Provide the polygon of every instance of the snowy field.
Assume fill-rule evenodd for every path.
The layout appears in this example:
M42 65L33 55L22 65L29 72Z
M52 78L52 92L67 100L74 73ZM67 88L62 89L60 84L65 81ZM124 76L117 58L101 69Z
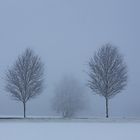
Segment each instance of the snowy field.
M42 120L35 120L37 119L29 120L30 119L24 120L19 120L21 119L13 120L7 120L3 119L5 120L0 120L0 140L140 140L140 121L138 120L132 120L124 121L116 120L118 121L112 120L109 121L105 120L78 120L80 121L74 120L69 121L67 120L58 120L54 121L54 120L50 121L46 119Z

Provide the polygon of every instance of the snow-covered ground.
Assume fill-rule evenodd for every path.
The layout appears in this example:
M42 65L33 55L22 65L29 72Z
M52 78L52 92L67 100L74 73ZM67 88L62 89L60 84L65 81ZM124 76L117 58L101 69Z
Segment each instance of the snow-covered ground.
M101 121L100 119L96 121L97 120L92 120L86 121L88 120L81 120L77 121L75 120L70 121L66 120L62 121L56 120L58 121L40 120L35 120L37 119L29 120L31 119L23 120L18 119L16 120L0 120L0 140L140 140L140 121L138 120L119 121L111 120L109 121L105 120Z

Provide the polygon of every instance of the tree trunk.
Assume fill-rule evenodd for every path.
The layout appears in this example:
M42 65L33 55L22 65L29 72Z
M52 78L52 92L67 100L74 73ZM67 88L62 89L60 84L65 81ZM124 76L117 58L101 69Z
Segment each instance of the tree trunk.
M26 104L27 103L23 102L24 112L24 118L26 118Z
M106 118L110 117L109 116L108 111L108 98L107 97L105 98L106 102Z

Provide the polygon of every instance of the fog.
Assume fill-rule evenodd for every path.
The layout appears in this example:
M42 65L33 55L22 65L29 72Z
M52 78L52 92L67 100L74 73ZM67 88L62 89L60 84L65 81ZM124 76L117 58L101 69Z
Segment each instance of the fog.
M87 75L89 58L93 55L96 50L104 44L109 42L117 46L122 55L124 55L124 59L128 67L128 84L125 90L120 93L110 100L109 104L110 116L121 117L140 117L140 102L139 85L140 81L139 74L140 70L139 61L139 50L140 43L139 39L140 33L140 19L139 15L140 11L140 1L138 0L82 0L26 0L22 1L16 0L1 0L0 3L0 80L0 116L7 115L23 115L23 110L22 103L12 100L8 93L4 90L5 82L5 71L14 63L17 58L25 49L29 47L35 51L41 58L45 65L45 89L41 95L27 103L27 115L51 116L55 114L51 109L51 102L53 95L55 85L66 75L72 75L83 84L90 103L89 108L80 113L89 116L104 116L105 110L105 103L104 98L93 94L91 90L86 87L88 77Z

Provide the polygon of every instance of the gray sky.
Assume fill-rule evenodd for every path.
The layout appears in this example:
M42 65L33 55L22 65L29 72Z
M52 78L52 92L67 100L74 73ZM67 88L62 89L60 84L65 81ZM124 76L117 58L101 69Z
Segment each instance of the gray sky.
M140 0L46 0L23 0L25 1L17 0L0 0L0 49L1 47L0 56L0 73L1 77L0 86L0 115L22 115L22 104L18 102L13 101L4 90L4 74L8 67L12 65L16 58L20 54L28 47L32 48L36 53L42 57L42 61L45 63L46 73L46 88L42 95L28 103L28 114L37 115L52 115L50 108L50 99L52 96L54 87L62 77L68 74L74 75L75 77L85 85L88 78L85 71L88 71L87 63L91 55L103 44L109 42L119 47L120 51L124 56L124 58L128 66L129 80L126 90L119 94L110 101L110 114L113 116L119 116L123 117L127 116L134 117L140 117L140 99L139 86L140 80L139 76L140 68L138 59L140 58L139 54L139 50L140 43L139 39L140 35L140 15L139 17L140 9ZM96 115L94 116L104 115L104 99L97 95L93 95L90 90L86 89L87 94L91 100L91 104L89 108L90 115Z

